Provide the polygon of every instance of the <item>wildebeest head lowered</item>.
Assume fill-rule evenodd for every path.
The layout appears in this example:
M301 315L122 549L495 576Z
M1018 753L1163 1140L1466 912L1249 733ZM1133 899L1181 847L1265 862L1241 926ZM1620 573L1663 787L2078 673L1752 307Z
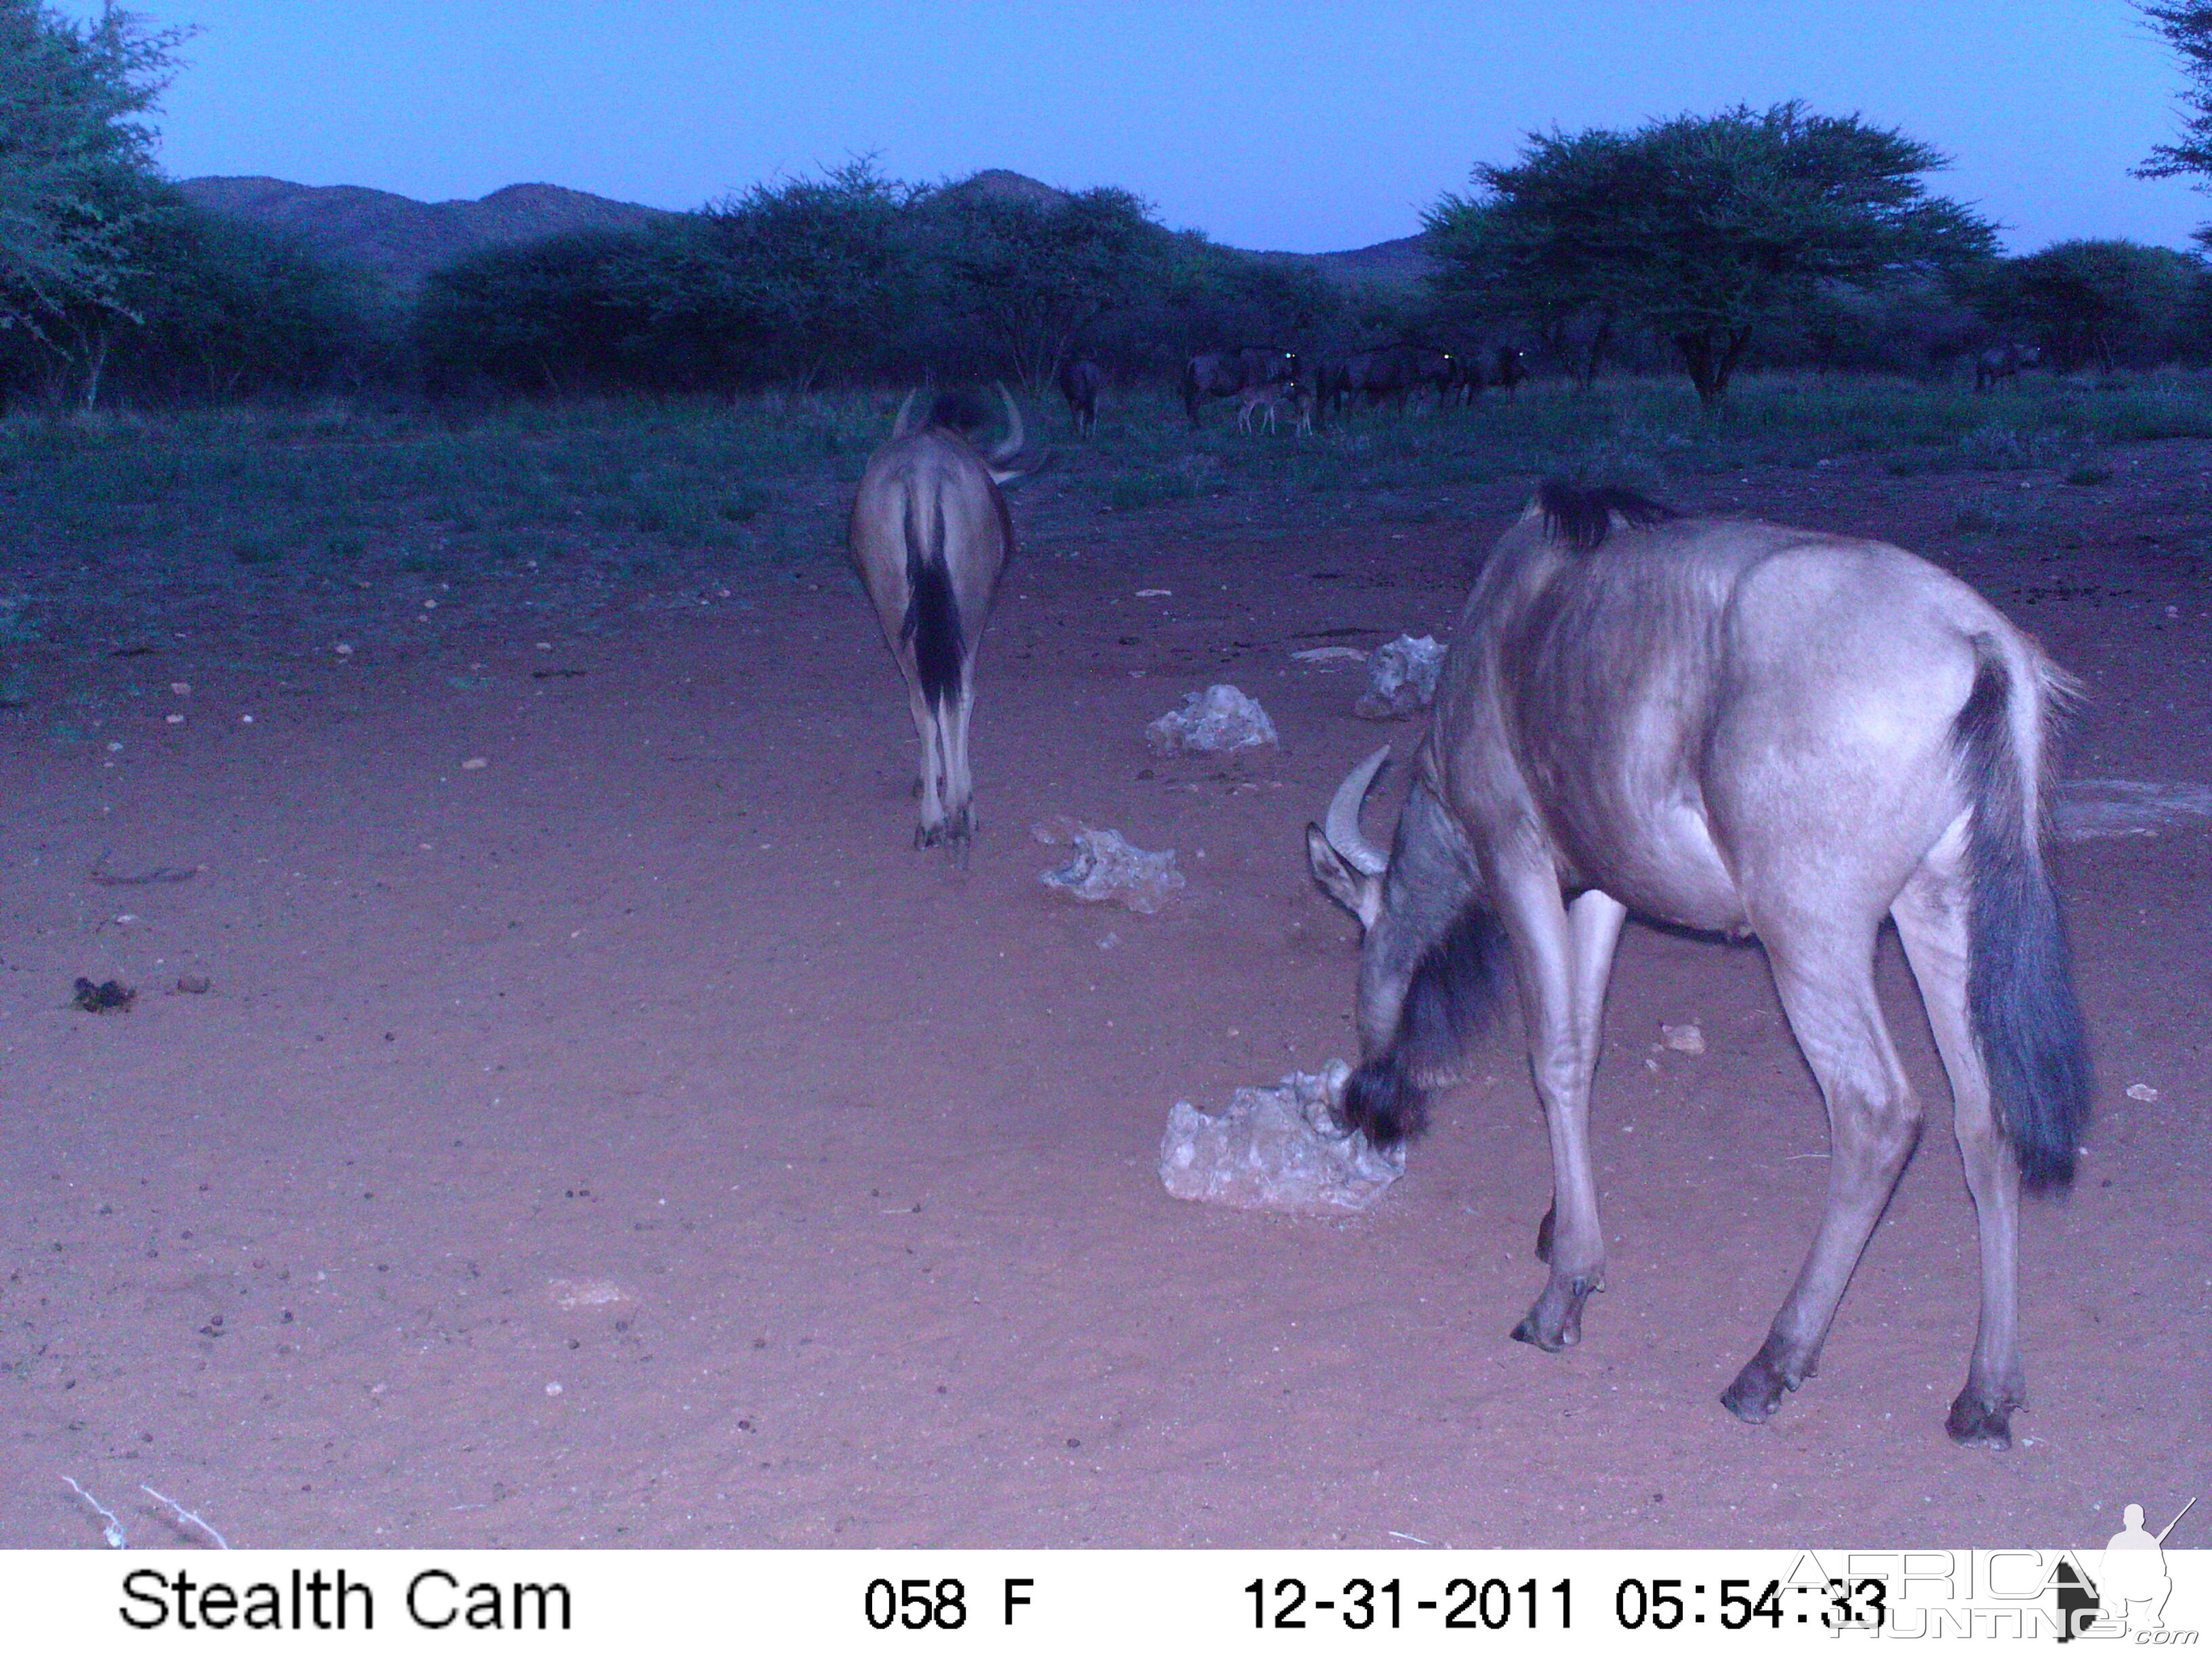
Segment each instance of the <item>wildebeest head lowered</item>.
M909 689L913 716L921 740L921 817L915 844L966 843L973 831L969 748L974 666L982 629L1016 539L1000 484L1036 468L1024 452L1024 428L1018 407L1001 386L1008 429L999 445L981 449L972 435L983 424L981 410L960 394L939 395L923 420L912 420L913 393L901 405L890 439L870 458L849 520L850 555Z
M1548 485L1494 548L1462 613L1388 858L1359 831L1360 805L1388 751L1356 768L1307 842L1313 873L1365 927L1358 1007L1364 1060L1346 1087L1344 1116L1387 1143L1422 1128L1429 1091L1453 1077L1512 966L1553 1151L1554 1194L1537 1240L1551 1278L1513 1336L1551 1351L1578 1340L1583 1305L1606 1268L1586 1119L1611 958L1626 914L1762 941L1787 1017L1826 1098L1832 1137L1826 1211L1804 1265L1765 1343L1722 1397L1740 1418L1763 1421L1809 1375L1854 1266L1916 1144L1923 1116L1885 1027L1872 971L1882 921L1895 921L1951 1083L1955 1129L1978 1220L1983 1282L1978 1340L1947 1428L1960 1443L2005 1444L2025 1389L2015 1328L2018 1191L2066 1185L2090 1094L2084 1045L2055 902L2039 849L2041 752L2047 710L2069 682L1970 587L1886 544L1745 521L1679 517L1630 493Z

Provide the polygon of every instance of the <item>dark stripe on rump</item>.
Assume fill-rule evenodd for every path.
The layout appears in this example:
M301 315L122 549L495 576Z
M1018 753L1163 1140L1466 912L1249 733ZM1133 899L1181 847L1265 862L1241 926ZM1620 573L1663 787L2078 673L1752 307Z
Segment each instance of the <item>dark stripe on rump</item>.
M933 491L929 501L929 538L924 538L921 501L909 495L906 526L908 600L900 638L912 647L922 697L931 708L941 709L957 702L962 690L963 639L957 599L944 555L944 521L942 500Z

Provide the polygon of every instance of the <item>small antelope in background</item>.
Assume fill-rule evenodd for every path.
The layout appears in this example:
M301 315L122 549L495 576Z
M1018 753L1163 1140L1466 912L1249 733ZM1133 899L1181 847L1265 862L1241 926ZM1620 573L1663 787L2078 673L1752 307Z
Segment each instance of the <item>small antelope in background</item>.
M1237 422L1240 430L1249 434L1254 431L1254 415L1264 410L1263 425L1269 433L1275 431L1278 410L1285 393L1285 384L1279 382L1246 387L1239 395Z
M1304 381L1292 381L1286 386L1283 399L1292 418L1294 433L1303 435L1312 435L1318 400L1314 386Z
M1788 1022L1825 1096L1831 1135L1826 1208L1799 1275L1761 1345L1721 1397L1739 1419L1764 1422L1811 1375L1848 1280L1920 1138L1924 1113L1893 1044L1874 979L1876 939L1886 920L1896 927L1952 1087L1954 1127L1978 1224L1982 1276L1979 1330L1946 1428L1957 1443L2003 1446L2026 1395L2016 1321L2019 1194L2069 1184L2091 1096L2083 1032L2040 840L2044 735L2049 709L2072 683L1986 600L1936 567L1885 543L1742 520L1683 517L1629 492L1548 483L1492 551L1462 612L1388 855L1361 832L1359 806L1389 750L1353 769L1307 843L1312 872L1364 927L1358 1007L1364 1061L1349 1080L1341 1115L1384 1145L1420 1132L1430 1092L1461 1075L1467 1042L1516 980L1553 1152L1553 1198L1536 1241L1550 1279L1511 1336L1552 1352L1579 1340L1584 1304L1607 1272L1588 1118L1607 979L1627 915L1762 942Z
M922 421L912 422L913 392L902 404L890 440L870 458L849 520L850 555L907 684L921 749L917 848L945 842L964 848L975 829L969 749L974 666L982 631L1016 539L1000 484L1035 469L1023 456L1024 433L1020 410L1001 385L1008 419L1005 438L987 452L973 440L983 417L971 399L955 393L938 396Z

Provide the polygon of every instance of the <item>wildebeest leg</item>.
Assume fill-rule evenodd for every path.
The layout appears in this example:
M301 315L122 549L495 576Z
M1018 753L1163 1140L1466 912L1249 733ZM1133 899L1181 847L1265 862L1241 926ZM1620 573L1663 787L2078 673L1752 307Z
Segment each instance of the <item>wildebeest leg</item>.
M921 822L915 832L915 844L917 848L937 844L945 834L944 761L940 721L918 688L910 688L910 707L921 744Z
M1554 1352L1579 1340L1582 1308L1589 1294L1603 1284L1605 1250L1588 1145L1588 1101L1599 1040L1604 995L1625 908L1601 891L1587 891L1563 908L1553 878L1547 870L1513 884L1506 895L1506 922L1516 941L1535 1085L1545 1111L1553 1161L1555 1194L1539 1239L1546 1244L1551 1277L1534 1306L1510 1333L1513 1338Z
M1592 1075L1601 1040L1603 1005L1619 935L1627 911L1607 896L1593 890L1580 895L1567 908L1574 952L1572 1020L1577 1040L1589 1058ZM1552 1261L1559 1205L1556 1145L1554 1199L1540 1223L1535 1253L1540 1261Z
M1952 1438L1963 1444L2009 1445L2009 1413L2027 1402L2017 1325L2017 1220L2021 1178L2014 1155L1993 1115L1988 1075L1971 1033L1967 1000L1967 889L1960 876L1960 839L1947 836L1901 893L1892 910L1953 1090L1954 1130L1977 1213L1982 1276L1979 1321L1966 1384L1951 1407L1946 1426Z
M963 684L954 706L940 714L940 726L945 738L947 778L945 794L946 835L963 843L971 836L975 822L972 804L972 781L969 756L969 732L973 704L973 688L963 675Z
M1873 983L1874 927L1805 922L1786 931L1762 926L1778 988L1793 1031L1821 1087L1827 1108L1831 1142L1826 1203L1805 1262L1764 1344L1722 1396L1723 1404L1744 1421L1764 1422L1815 1369L1819 1352L1854 1267L1917 1143L1923 1116L1883 1024Z

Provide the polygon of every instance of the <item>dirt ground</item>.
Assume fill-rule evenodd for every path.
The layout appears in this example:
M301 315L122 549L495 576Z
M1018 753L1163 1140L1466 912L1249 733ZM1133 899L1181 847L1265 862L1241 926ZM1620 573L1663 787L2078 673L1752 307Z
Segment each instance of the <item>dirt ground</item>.
M2078 1189L2027 1210L2023 1289L2032 1407L2008 1454L1955 1449L1941 1427L1972 1341L1977 1261L1939 1071L1893 942L1885 978L1934 1126L1861 1268L1814 1380L1762 1429L1716 1403L1795 1274L1821 1198L1825 1127L1758 952L1632 927L1622 946L1595 1109L1611 1272L1577 1349L1552 1357L1505 1338L1542 1281L1530 1244L1549 1190L1544 1135L1516 1041L1498 1038L1378 1209L1341 1222L1251 1215L1174 1201L1155 1172L1166 1112L1348 1054L1356 929L1307 879L1299 835L1352 761L1419 727L1355 719L1358 673L1297 664L1292 651L1448 629L1468 559L1518 507L1517 485L1328 513L1250 496L1107 515L1059 478L1016 498L1026 547L985 643L975 743L983 830L968 867L909 848L914 743L896 671L843 568L732 573L726 602L541 616L363 597L351 633L264 613L228 620L288 653L275 670L240 667L217 617L72 660L110 713L66 742L27 709L0 716L7 789L0 879L0 1546L100 1547L73 1477L147 1547L193 1541L140 1487L167 1493L246 1547L2096 1545L2129 1500L2162 1517L2212 1485L2206 1228L2212 836L2185 830L2081 842L2057 854L2099 1066L2098 1115ZM2209 784L2212 447L2118 448L2110 484L2069 489L2052 473L1891 478L1875 464L1684 481L1679 502L1886 536L1976 582L2088 684L2064 757L2070 775ZM1029 827L1059 813L1177 852L1189 885L1157 917L1072 903L1036 879L1059 857ZM1261 698L1284 735L1280 752L1232 766L1149 756L1144 724L1223 679ZM77 975L137 988L127 1012L70 1007ZM2019 501L2012 531L1962 531L1961 502ZM1695 1021L1704 1054L1657 1047L1660 1024Z

